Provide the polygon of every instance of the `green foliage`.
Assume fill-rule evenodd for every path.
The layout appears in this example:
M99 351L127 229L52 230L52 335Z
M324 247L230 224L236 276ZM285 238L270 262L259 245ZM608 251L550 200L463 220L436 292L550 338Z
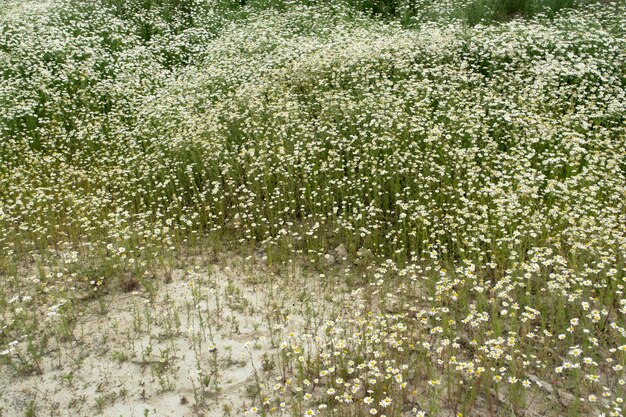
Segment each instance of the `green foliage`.
M393 19L397 19L404 24L415 24L420 22L447 19L451 17L471 25L496 21L505 21L515 17L524 16L529 17L542 13L546 13L551 16L559 10L578 6L584 3L584 0L451 0L344 0L345 5L352 9L361 11L369 15Z

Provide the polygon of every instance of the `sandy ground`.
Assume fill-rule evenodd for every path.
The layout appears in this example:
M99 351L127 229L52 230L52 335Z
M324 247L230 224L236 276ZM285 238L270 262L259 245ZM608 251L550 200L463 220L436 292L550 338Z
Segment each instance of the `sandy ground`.
M270 341L262 336L270 324L264 312L276 310L276 306L289 304L285 298L280 300L275 296L278 285L261 270L212 266L212 272L199 273L187 270L174 270L170 283L161 285L152 303L144 292L116 293L88 303L69 340L51 346L42 363L42 372L36 375L24 376L5 366L0 366L0 381L6 382L0 392L0 417L27 416L30 409L36 416L203 416L216 417L240 415L251 406L255 382L255 373L262 378L263 355L273 350Z

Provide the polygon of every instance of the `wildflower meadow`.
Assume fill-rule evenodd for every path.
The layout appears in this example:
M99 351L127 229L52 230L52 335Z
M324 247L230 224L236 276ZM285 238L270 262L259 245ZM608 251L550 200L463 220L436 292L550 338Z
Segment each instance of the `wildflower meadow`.
M0 416L327 416L331 417L624 416L626 343L626 2L607 0L0 0Z

